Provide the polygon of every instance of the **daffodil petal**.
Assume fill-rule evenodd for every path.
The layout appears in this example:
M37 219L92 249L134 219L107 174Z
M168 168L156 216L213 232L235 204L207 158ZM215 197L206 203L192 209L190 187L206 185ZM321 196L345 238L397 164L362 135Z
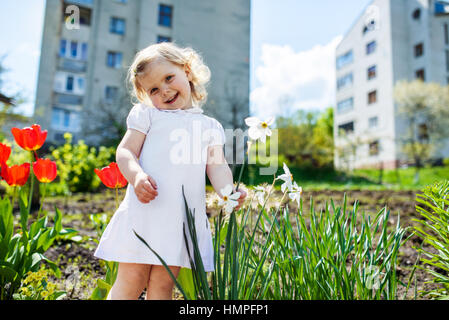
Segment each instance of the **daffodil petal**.
M245 119L246 126L247 125L251 127L256 126L262 121L256 117L249 117Z
M251 139L255 140L259 139L262 135L261 129L260 131L257 127L250 127L248 130L248 135Z
M241 194L240 192L236 192L228 197L230 198L228 199L235 200L239 199L239 198Z

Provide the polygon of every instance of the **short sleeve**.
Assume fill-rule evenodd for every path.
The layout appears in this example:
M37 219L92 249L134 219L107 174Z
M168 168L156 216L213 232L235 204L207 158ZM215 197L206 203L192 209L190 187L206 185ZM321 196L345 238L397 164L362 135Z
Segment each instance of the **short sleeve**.
M150 107L140 104L138 104L133 106L133 107L130 111L126 120L127 128L130 129L134 129L139 131L145 134L147 134L151 126L151 120Z
M217 145L224 145L226 141L226 137L222 126L217 120L212 118L212 122L209 134L210 136L208 145L210 146Z

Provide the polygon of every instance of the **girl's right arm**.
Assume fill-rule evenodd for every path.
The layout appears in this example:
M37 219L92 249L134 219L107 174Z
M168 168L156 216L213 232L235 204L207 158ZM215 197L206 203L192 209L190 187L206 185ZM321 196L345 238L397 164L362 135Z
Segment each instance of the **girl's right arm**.
M138 161L146 135L138 130L128 129L116 150L116 162L121 172L130 184L134 187L137 198L143 203L147 203L154 199L157 195L157 185L153 178L146 174L138 163Z

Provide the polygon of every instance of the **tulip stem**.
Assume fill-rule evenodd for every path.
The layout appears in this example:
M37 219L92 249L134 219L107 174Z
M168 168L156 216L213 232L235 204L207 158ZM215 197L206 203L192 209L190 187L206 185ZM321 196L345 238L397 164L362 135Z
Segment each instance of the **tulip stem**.
M31 210L31 206L32 198L34 187L34 177L33 170L30 170L30 179L31 177L29 193L28 206L28 215L30 215Z
M39 208L37 220L39 220L42 207L43 207L43 203L45 199L47 189L46 191L46 183L44 183L43 186L44 190L43 194L42 201L40 201L40 208Z
M14 212L14 206L16 198L17 190L17 186L14 186L13 191L12 207L12 212Z

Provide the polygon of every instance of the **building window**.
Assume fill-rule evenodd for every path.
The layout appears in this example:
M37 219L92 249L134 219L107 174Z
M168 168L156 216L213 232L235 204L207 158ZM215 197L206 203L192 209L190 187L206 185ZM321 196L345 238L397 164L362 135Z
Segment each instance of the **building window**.
M121 18L111 17L110 22L110 32L113 33L121 35L124 35L125 33L125 20Z
M78 45L77 42L71 41L70 46L70 50L71 56L72 58L76 58L77 56L77 49Z
M435 15L446 15L448 12L449 14L449 3L442 1L435 1Z
M369 67L367 71L367 79L370 80L375 78L377 74L377 67L378 66L374 65L370 67Z
M52 109L52 118L51 123L53 128L57 130L68 130L73 132L77 132L80 128L79 117L79 113L56 107Z
M85 61L87 60L87 51L88 47L87 43L82 43L81 48L81 59Z
M351 73L349 73L337 79L337 89L339 90L344 88L347 87L351 86L353 82L353 74Z
M341 101L337 104L337 111L339 114L347 112L353 110L354 102L353 104L353 99L351 96L351 98Z
M378 126L378 117L377 116L369 118L368 122L369 124L369 128L377 128Z
M414 10L412 14L413 19L415 20L419 20L421 16L421 11L418 7L418 9Z
M376 41L373 41L369 43L366 46L366 54L368 55L374 53L376 49L377 45Z
M116 101L118 97L118 88L116 87L110 86L106 86L105 91L105 98L106 102L111 103Z
M157 37L157 43L165 42L169 42L173 41L171 39L171 37L168 37L159 35Z
M445 23L444 26L444 30L445 44L448 45L449 45L449 28L447 23Z
M419 69L421 70L417 70L415 74L415 78L418 79L422 79L420 80L425 81L425 70L423 69Z
M351 122L345 123L338 126L338 132L344 132L344 134L349 134L354 132L354 123L352 120Z
M66 51L67 41L65 39L61 39L60 44L60 49L59 54L62 58L63 57L66 55Z
M337 59L336 63L337 69L340 69L345 66L353 62L353 54L352 49L344 54L337 57Z
M82 1L80 6L78 6L79 10L79 21L80 25L84 25L89 26L91 23L91 16L92 10L82 5L86 4L91 6L92 5L92 1ZM64 3L62 15L63 22L66 23L64 22L73 16L67 13L66 14L66 8L71 5L73 4L71 3ZM80 0L74 1L72 0L73 3L77 4L79 4L75 2L80 2ZM71 23L75 23L74 19L73 17ZM89 2L90 3L85 3L85 2Z
M368 104L372 104L377 102L377 90L375 90L368 93Z
M173 7L168 5L160 4L159 5L159 15L158 24L162 26L168 27L172 27L172 23Z
M74 82L74 78L73 76L69 76L67 77L66 86L66 91L70 91L69 92L73 91Z
M369 144L369 155L371 156L375 156L379 155L379 141L374 141L370 143Z
M120 68L122 63L122 53L116 52L108 52L107 55L107 66L114 68Z
M415 58L421 57L424 53L424 48L423 43L420 43L414 46L414 52Z

